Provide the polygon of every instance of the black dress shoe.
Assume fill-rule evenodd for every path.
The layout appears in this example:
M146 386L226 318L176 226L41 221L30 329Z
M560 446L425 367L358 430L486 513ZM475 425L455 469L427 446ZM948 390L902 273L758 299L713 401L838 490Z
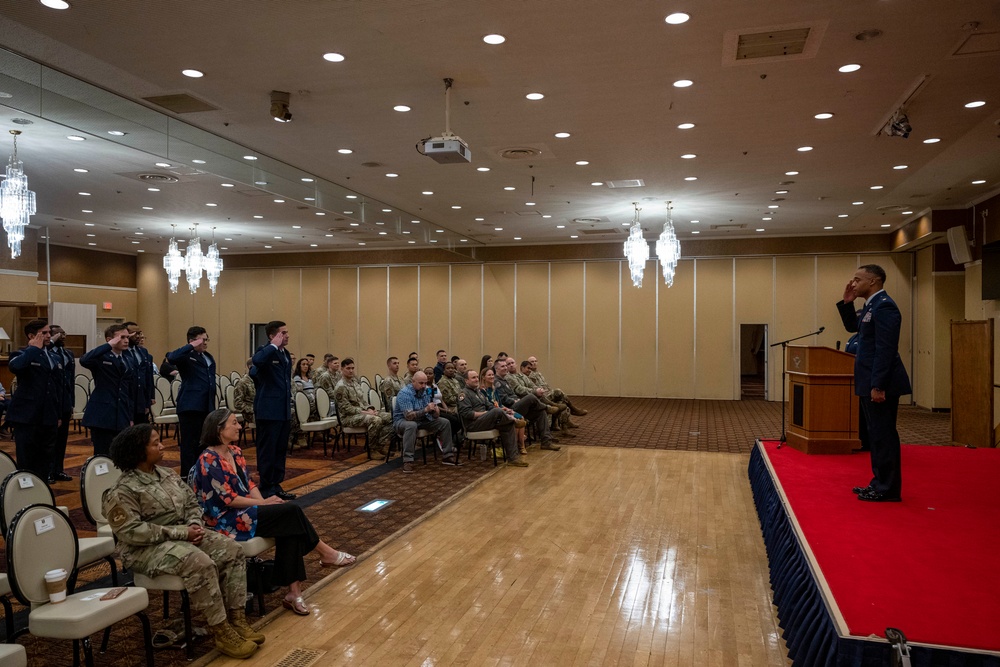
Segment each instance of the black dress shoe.
M852 492L857 495L871 490L871 485L864 487L857 486L852 488Z
M297 495L293 493L287 492L280 488L272 494L283 500L287 501L296 499Z
M73 478L64 472L58 472L50 477L56 481L65 482L72 481Z
M871 452L871 451L870 447L859 447L861 448L856 448L852 449L852 453Z
M858 499L863 501L872 502L901 502L901 496L891 496L887 494L870 489L858 493Z

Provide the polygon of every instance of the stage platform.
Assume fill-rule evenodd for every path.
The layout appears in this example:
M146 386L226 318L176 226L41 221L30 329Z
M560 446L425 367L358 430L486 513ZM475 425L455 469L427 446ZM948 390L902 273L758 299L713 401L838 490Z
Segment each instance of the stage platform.
M903 482L902 503L868 503L857 500L850 488L865 485L872 479L868 455L809 456L787 446L779 449L777 441L757 441L749 466L750 481L768 553L775 602L791 658L796 666L889 664L890 648L884 637L887 626L901 630L909 641L913 665L1000 667L1000 450L908 445L902 447Z

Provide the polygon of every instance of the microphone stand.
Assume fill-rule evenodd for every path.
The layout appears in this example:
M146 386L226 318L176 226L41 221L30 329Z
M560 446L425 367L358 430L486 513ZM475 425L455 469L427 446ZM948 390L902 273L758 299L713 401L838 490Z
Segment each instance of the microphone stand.
M825 327L821 327L816 331L788 339L769 345L773 348L780 345L782 349L781 353L782 361L782 373L781 377L782 393L781 427L782 431L777 449L780 449L787 441L785 424L786 402L786 384L785 380L786 372L786 352L787 344L798 340L820 334L825 330Z

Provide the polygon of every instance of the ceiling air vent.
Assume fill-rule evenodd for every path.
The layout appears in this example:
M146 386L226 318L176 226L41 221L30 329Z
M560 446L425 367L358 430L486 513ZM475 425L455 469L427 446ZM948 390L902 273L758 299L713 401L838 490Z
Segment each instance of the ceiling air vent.
M502 149L499 152L500 157L511 160L516 160L527 159L537 157L541 154L541 151L535 148L529 147L514 147Z
M625 188L644 187L644 181L641 179L624 179L620 180L607 181L606 183L609 188Z
M385 166L384 164L379 162L372 161L370 162L365 162L361 163L361 167L372 168L377 168Z
M588 235L619 235L625 233L619 228L611 228L609 229L586 229L578 230L577 234L578 233Z
M952 57L977 56L1000 53L1000 32L972 32L962 38L960 42L953 51Z
M822 36L828 23L822 22L791 24L725 31L723 38L723 65L730 65L746 63L760 63L813 58L817 54Z
M598 224L609 221L606 218L590 217L583 217L579 218L574 218L572 222L580 224Z
M147 101L177 114L211 111L219 110L218 108L200 99L188 94L176 94L172 95L165 95L142 98Z
M136 177L140 180L146 182L163 184L170 183L175 183L180 182L178 178L171 175L159 173L141 173Z
M900 212L909 208L908 206L902 205L884 205L876 208L876 210L883 213L894 212Z
M725 224L711 225L709 229L720 231L729 231L742 230L747 228L747 224L737 224Z

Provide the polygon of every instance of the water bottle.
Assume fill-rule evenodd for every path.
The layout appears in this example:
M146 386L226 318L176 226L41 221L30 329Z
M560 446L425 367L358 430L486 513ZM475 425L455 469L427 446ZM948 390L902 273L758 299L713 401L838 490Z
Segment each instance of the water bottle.
M486 443L481 443L479 446L479 457L481 461L486 461L487 457L488 449Z

